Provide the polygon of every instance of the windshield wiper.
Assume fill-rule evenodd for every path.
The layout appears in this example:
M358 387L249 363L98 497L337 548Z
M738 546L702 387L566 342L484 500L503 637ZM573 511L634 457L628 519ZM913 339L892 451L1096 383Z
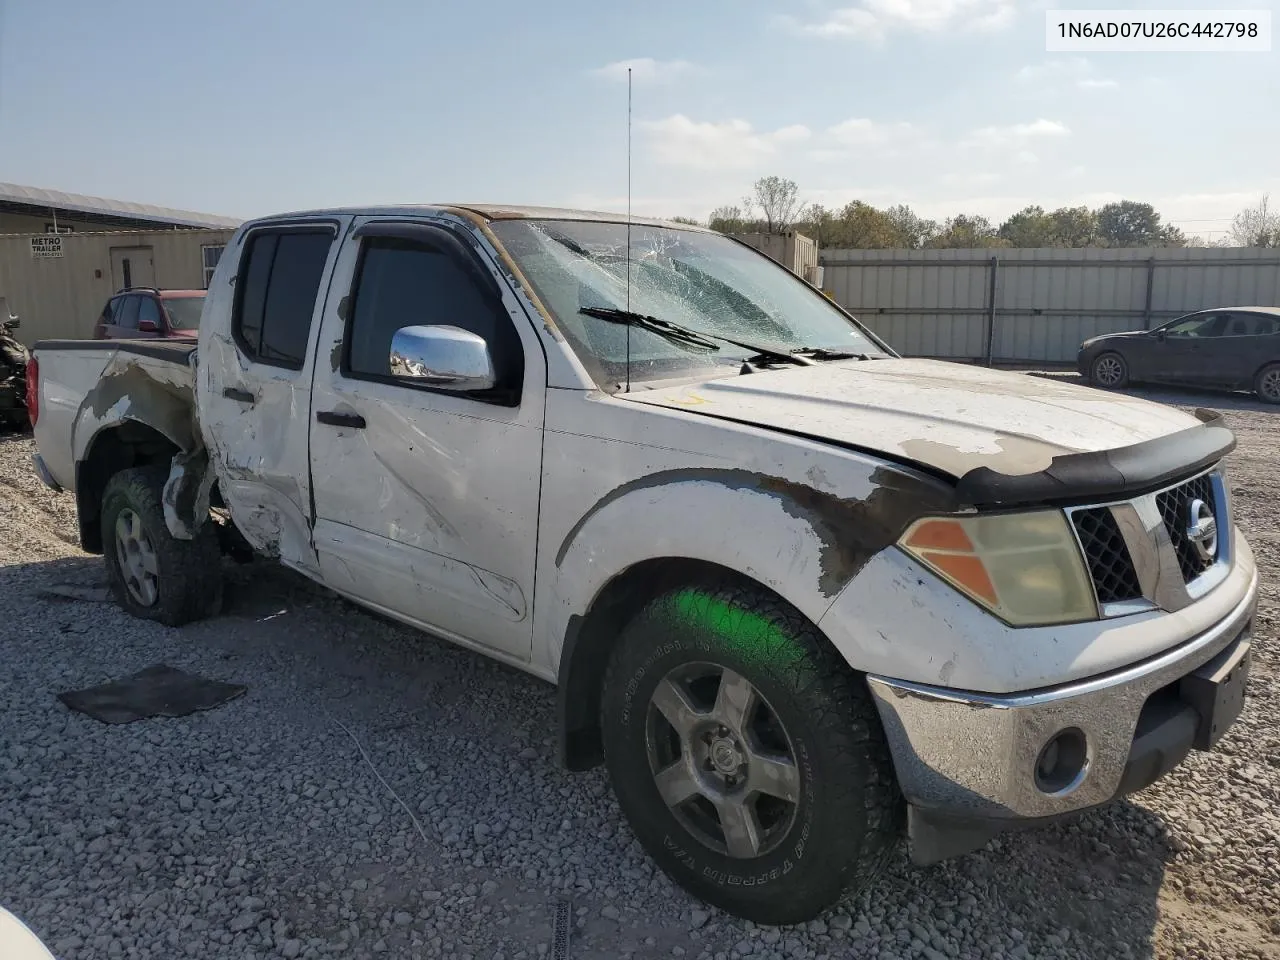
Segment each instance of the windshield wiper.
M792 353L820 361L828 361L850 359L855 359L863 361L884 358L884 354L845 351L833 348L818 347L800 348Z
M608 321L647 329L673 341L715 350L720 349L714 341L720 341L756 352L756 356L751 359L767 359L799 365L814 365L817 361L801 355L703 331L699 331L665 320L631 311L601 307L582 307L579 313Z

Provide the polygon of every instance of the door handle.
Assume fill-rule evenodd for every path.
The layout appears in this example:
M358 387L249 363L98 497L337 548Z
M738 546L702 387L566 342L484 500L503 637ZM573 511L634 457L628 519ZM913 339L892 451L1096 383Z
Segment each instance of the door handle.
M222 395L226 398L251 405L256 402L256 398L253 393L242 389L231 387L223 388Z
M316 420L320 423L335 426L362 429L367 425L364 418L357 414L342 413L331 411L316 412Z

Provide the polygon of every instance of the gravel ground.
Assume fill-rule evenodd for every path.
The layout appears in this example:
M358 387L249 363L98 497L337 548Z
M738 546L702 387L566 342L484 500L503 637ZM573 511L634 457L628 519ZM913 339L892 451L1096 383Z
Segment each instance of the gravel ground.
M872 894L800 928L760 928L702 907L657 873L629 834L601 772L567 775L553 761L553 689L527 676L374 617L271 565L230 568L226 614L176 631L137 621L97 598L102 563L75 547L73 503L42 488L29 468L30 438L0 438L0 903L27 921L63 960L114 958L419 957L528 958L550 956L555 905L567 901L574 921L570 957L866 957L885 958L1280 957L1280 732L1273 720L1280 698L1276 580L1264 578L1253 680L1242 720L1214 754L1195 754L1171 776L1131 800L1052 828L1003 837L974 855L930 869L914 869L901 856ZM64 709L54 694L121 677L158 662L250 686L247 695L213 711L110 727ZM1280 416L1244 399L1162 395L1175 403L1224 408L1241 441L1230 465L1237 515L1266 571L1280 562ZM87 600L49 592L71 585Z

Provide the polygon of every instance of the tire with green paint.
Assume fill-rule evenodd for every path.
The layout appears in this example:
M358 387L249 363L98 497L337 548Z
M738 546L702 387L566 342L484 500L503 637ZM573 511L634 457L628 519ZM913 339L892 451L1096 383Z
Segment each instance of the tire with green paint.
M180 540L170 535L163 515L162 494L169 472L168 466L145 466L122 470L107 481L101 514L103 550L110 588L120 605L132 615L174 627L217 614L221 608L223 589L220 552L214 522L204 522L193 540Z
M739 917L768 925L809 921L847 893L859 892L874 880L901 836L905 810L880 721L863 678L850 669L807 619L780 599L752 585L671 588L648 603L623 629L607 668L602 692L601 725L607 765L617 798L641 844L668 875L696 897Z

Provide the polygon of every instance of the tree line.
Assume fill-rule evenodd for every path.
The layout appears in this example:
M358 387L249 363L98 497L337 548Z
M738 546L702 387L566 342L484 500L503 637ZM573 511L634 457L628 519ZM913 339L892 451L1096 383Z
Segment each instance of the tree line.
M1237 214L1225 239L1216 243L1185 234L1179 227L1165 222L1153 205L1125 199L1092 209L1085 206L1065 207L1047 211L1039 205L1030 205L997 224L980 215L960 214L940 222L919 216L905 203L881 209L856 199L838 210L801 202L796 182L772 175L758 180L740 204L716 208L705 225L724 233L775 233L793 229L812 237L821 247L866 249L1079 247L1168 247L1205 246L1280 247L1280 210L1271 209L1268 196ZM675 217L678 222L698 223L690 218Z

